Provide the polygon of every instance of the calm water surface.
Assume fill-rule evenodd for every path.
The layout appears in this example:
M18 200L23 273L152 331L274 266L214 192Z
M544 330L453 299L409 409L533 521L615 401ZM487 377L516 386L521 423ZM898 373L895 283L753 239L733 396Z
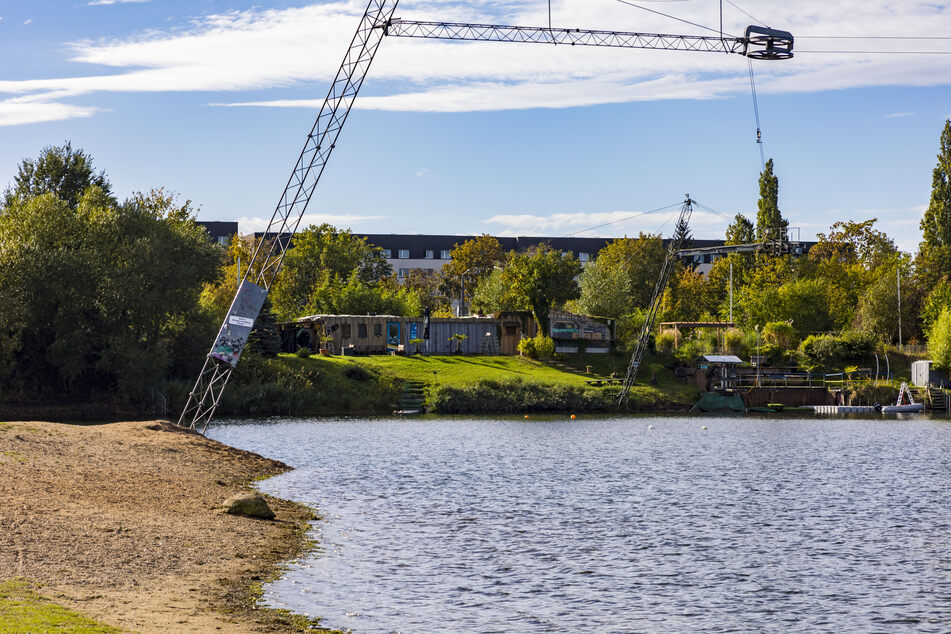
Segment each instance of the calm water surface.
M707 418L619 418L578 420L448 419L403 420L383 419L234 421L211 428L210 437L290 463L297 470L262 483L261 490L314 505L325 517L315 528L323 547L265 590L268 604L324 618L323 625L363 632L404 632L861 631L951 631L951 424L937 420L816 420Z

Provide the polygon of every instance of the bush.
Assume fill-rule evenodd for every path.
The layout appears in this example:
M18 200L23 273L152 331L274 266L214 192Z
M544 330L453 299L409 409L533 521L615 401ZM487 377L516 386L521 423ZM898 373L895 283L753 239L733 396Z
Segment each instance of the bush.
M655 336L655 348L658 352L666 354L673 352L676 347L676 338L674 332L666 331Z
M517 349L521 354L530 358L537 358L537 352L535 346L535 339L524 337L520 339L517 345Z
M781 350L789 350L794 348L798 342L795 330L791 324L787 322L780 321L767 323L763 328L762 333L764 343L769 346L772 346Z
M873 334L859 331L848 331L840 335L812 335L806 338L799 346L799 351L806 363L813 369L821 369L827 371L841 368L844 364L853 363L860 365L867 363L873 353L878 342Z
M554 357L555 351L555 347L554 340L549 336L547 336L539 332L534 339L534 347L538 358L545 361L549 361Z
M935 368L943 370L951 370L951 309L945 307L939 314L929 332L929 339L928 346L929 352L934 362Z
M574 386L541 384L518 379L510 381L482 380L471 386L443 386L436 389L430 401L434 411L443 414L474 414L540 412L606 412L616 410L615 393L610 391L590 389Z
M310 354L310 350L305 346L300 346L294 354L299 358L305 359L309 358Z
M751 348L748 335L741 330L736 328L732 328L725 331L723 336L724 352L728 354L732 354L744 358L749 357Z

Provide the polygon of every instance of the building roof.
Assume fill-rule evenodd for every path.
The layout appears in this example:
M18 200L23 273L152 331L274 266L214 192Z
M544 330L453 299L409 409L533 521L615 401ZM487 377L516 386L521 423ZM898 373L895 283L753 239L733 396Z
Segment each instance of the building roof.
M738 357L734 355L703 355L699 358L710 363L733 364L740 364L744 362Z

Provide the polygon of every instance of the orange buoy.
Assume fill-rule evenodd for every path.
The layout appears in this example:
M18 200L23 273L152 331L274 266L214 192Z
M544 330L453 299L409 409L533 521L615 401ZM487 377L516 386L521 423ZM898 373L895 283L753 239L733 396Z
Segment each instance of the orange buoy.
M573 420L576 419L576 415L573 414L569 417Z

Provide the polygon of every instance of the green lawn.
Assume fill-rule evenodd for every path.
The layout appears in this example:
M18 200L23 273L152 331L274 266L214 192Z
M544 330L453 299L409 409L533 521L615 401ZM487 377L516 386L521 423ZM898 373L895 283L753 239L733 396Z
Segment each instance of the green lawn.
M359 366L388 382L419 381L431 389L438 387L461 387L475 384L483 379L506 381L518 379L528 382L585 387L588 380L608 378L613 372L617 378L622 378L626 372L628 359L620 355L566 355L562 360L548 363L517 356L431 356L415 355L401 356L379 355L351 357L313 355L306 360L286 353L280 359L292 368L319 372L325 377L341 376L347 367ZM674 374L661 359L646 358L638 378L636 390L660 391L675 399L680 397L689 398L696 389L675 378ZM648 388L646 384L654 376L658 382L656 388ZM343 384L338 389L347 390Z
M369 370L397 379L418 381L430 386L460 386L472 384L482 379L509 380L519 378L526 381L583 386L586 380L600 378L567 366L561 367L524 358L511 356L424 356L420 355L398 356L378 355L358 357L313 356L304 361L292 355L281 355L289 365L321 370L334 370L354 364L362 366Z
M0 634L55 632L78 634L108 634L121 632L118 629L98 623L76 612L55 604L36 593L32 584L21 579L0 583Z

